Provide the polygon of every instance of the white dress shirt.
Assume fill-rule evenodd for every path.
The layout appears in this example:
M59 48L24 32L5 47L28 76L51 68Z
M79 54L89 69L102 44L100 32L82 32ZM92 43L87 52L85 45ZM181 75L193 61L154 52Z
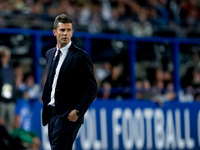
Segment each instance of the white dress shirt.
M48 105L55 106L55 90L57 83L59 72L65 58L66 57L69 50L68 50L71 45L71 40L66 46L60 49L61 53L60 54L60 59L59 59L55 74L53 81L51 95L50 99L51 99ZM57 50L54 57L55 58L58 52ZM58 46L57 49L58 51Z

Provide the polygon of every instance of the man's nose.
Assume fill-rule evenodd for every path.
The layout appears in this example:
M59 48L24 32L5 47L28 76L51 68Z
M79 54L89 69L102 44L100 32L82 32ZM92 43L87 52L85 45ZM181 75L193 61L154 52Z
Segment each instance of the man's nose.
M65 34L63 35L67 35L68 33L66 29L63 33Z

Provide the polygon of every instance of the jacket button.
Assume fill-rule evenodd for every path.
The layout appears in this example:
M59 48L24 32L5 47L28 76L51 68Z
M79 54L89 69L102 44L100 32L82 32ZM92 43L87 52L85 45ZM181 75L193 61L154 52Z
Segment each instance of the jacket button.
M57 100L55 103L58 104Z
M56 89L56 93L57 92L60 90Z

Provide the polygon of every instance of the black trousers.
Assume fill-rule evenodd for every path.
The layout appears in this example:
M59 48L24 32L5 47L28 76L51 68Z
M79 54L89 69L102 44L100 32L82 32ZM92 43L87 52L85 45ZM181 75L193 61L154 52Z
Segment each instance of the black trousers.
M79 124L72 122L65 122L59 118L57 116L54 110L52 110L52 114L50 118L50 121L48 125L48 131L50 143L52 150L72 150L73 142L74 142L78 132L81 126L81 124Z

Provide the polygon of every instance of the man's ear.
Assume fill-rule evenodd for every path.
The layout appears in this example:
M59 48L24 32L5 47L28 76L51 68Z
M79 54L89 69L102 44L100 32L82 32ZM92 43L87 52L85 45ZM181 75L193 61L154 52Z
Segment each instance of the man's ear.
M54 28L52 31L54 35L55 37L56 35L56 30Z
M72 28L72 35L73 37L74 30Z

